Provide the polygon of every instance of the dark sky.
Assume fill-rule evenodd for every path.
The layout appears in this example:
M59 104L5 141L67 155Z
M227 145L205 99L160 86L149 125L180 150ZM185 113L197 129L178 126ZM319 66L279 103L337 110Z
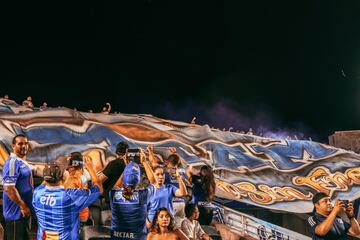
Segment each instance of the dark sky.
M84 111L90 109L100 111L105 102L110 102L114 110L126 113L149 113L174 120L189 121L196 115L198 123L206 123L219 128L246 129L251 126L257 131L287 131L291 133L300 133L319 141L326 141L327 137L336 130L360 129L360 5L360 1L329 0L325 1L215 1L196 0L188 1L132 0L113 3L91 2L63 5L52 3L32 3L1 7L1 41L0 95L8 94L19 103L31 94L36 106L46 100L50 106L65 106Z

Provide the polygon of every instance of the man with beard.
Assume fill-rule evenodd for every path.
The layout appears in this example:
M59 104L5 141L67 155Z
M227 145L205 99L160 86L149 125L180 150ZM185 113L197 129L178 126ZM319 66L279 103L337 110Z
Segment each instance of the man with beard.
M13 137L12 146L13 152L6 161L2 169L4 191L3 192L3 213L6 224L6 231L7 239L21 240L25 239L29 239L29 219L33 210L32 205L33 189L34 191L32 173L35 173L36 167L29 164L25 159L29 149L29 143L28 138L24 135L20 134Z

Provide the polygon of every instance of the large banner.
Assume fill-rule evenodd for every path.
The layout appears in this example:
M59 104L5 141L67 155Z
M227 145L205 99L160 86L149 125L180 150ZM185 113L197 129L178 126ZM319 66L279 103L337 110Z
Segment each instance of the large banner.
M4 163L11 148L11 141L14 135L21 133L29 137L31 149L27 159L37 164L42 164L74 151L79 151L91 156L98 170L102 169L106 163L114 158L116 144L121 141L127 141L132 149L138 147L145 149L147 145L152 145L156 154L160 158L165 157L171 153L169 148L174 147L184 160L193 166L208 164L214 167L217 178L217 195L223 197L266 208L301 213L312 211L311 198L315 192L320 191L324 192L335 198L353 200L360 197L360 155L311 141L272 139L209 128L207 125L199 125L162 119L150 115L134 114L118 114L86 113L64 108L55 108L37 109L20 106L9 99L0 99L0 166Z

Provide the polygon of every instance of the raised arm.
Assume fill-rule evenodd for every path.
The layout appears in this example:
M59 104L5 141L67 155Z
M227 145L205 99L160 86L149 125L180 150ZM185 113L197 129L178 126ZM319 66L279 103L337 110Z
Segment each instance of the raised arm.
M114 185L114 187L119 187L119 188L123 187L122 178L123 180L123 172L120 177L119 177L117 181Z
M99 179L97 175L96 174L91 158L88 156L84 156L85 166L89 173L91 177L92 184L98 186L101 193L103 192L103 189L102 184Z
M333 225L336 218L337 214L341 212L343 205L343 204L341 201L337 200L334 207L332 211L324 221L317 226L316 225L315 232L315 233L320 236L324 236L329 232Z
M153 151L153 147L151 146L147 146L147 150L149 155L149 159L151 166L154 166L159 164L160 163L158 159L156 157Z
M176 190L175 195L177 197L183 197L187 195L187 190L185 184L182 179L182 177L180 173L179 169L176 169L176 177L179 185L179 189Z
M356 236L360 234L360 227L358 222L354 214L354 210L353 205L352 203L349 203L346 210L346 214L348 217L350 221L351 226L349 230L349 233L352 235Z
M140 158L141 162L144 167L146 174L151 184L155 184L156 181L154 175L153 171L148 162L147 160L146 162L146 157L144 152L143 149L140 149Z

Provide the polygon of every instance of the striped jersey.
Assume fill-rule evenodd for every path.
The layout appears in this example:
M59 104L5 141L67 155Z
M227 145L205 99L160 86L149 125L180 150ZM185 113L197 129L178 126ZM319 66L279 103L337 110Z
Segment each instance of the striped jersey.
M32 167L25 161L18 157L13 153L11 154L4 164L2 172L3 180L3 186L15 186L18 191L21 198L32 211L32 203L33 189ZM19 206L8 197L6 191L3 191L3 214L6 221L20 220L22 215Z
M112 212L112 228L111 235L112 239L125 240L129 239L140 240L146 240L146 224L147 206L149 202L150 197L154 194L154 188L149 188L145 189L135 190L130 198L131 199L125 199L122 195L122 189L118 188L119 189L114 188L110 193L110 201Z
M98 199L100 194L98 186L92 186L89 190L81 189L66 189L62 186L51 187L49 186L41 185L35 189L33 199L33 204L38 221L38 227L37 240L79 240L79 213L80 211L94 202Z

